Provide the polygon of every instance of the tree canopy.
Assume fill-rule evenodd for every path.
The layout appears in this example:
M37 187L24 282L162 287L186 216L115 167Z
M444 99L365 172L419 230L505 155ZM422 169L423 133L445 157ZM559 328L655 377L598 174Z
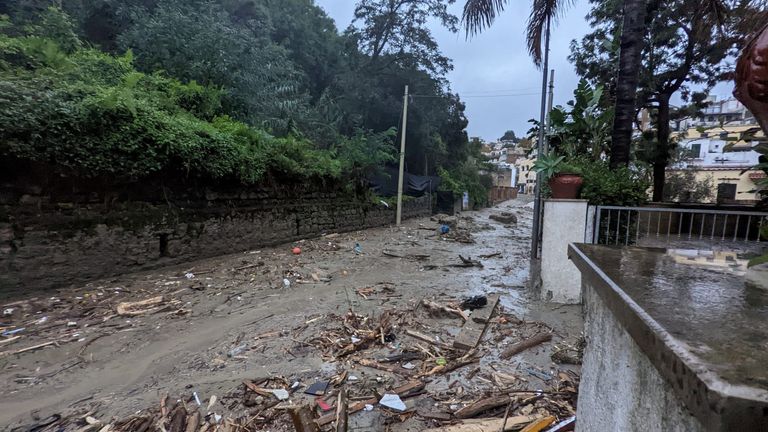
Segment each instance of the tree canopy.
M358 1L353 24L341 34L326 13L311 0L109 0L62 2L47 0L21 0L0 5L0 13L9 15L1 31L4 48L0 85L7 89L1 108L4 113L2 154L20 158L35 158L86 174L107 173L134 179L175 165L174 172L192 172L196 162L201 173L232 176L246 182L263 181L271 170L310 175L337 177L353 172L360 177L392 160L400 123L403 87L409 84L412 94L407 140L406 163L410 171L427 174L459 173L472 158L462 100L450 90L444 74L452 68L450 60L441 53L427 25L433 18L454 32L459 19L448 12L446 0ZM47 131L44 113L59 117L63 134L38 133L38 128ZM230 168L207 169L216 159L211 152L227 152ZM29 104L11 103L20 98ZM345 163L357 164L358 168L345 167Z

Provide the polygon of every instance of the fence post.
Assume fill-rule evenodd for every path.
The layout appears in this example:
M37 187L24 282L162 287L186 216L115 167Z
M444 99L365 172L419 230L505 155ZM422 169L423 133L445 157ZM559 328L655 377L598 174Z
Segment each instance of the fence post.
M596 229L597 223L597 212L598 206L589 205L587 209L586 220L586 226L585 230L584 243L588 243L597 244L597 236L598 230Z
M573 243L581 243L585 241L585 236L588 224L588 200L558 199L544 200L543 213L541 254L541 291L543 299L557 303L576 304L581 302L581 274L568 257L568 244Z

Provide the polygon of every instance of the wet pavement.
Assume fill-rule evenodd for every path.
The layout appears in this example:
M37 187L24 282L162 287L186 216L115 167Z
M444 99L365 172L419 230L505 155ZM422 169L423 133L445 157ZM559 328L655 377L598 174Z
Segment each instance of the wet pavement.
M176 267L114 278L89 284L4 300L2 328L6 335L0 338L0 429L32 424L51 415L88 415L106 423L157 405L161 394L190 395L194 390L205 403L215 395L220 404L212 404L212 411L248 411L224 401L243 380L261 377L284 377L289 383L300 382L302 387L317 380L327 380L343 372L355 375L359 381L347 384L354 395L374 394L403 382L403 377L360 365L358 360L339 359L335 349L351 311L357 323L380 318L387 310L396 318L392 341L359 355L371 357L411 347L419 343L402 334L407 328L449 344L461 330L462 319L430 316L421 308L422 299L453 305L468 295L499 293L501 297L496 316L478 347L478 363L427 380L426 396L414 399L415 408L451 412L504 386L520 391L547 389L556 384L559 370L578 370L578 366L553 364L551 353L578 344L582 328L580 306L557 307L539 302L528 289L530 227L533 213L524 197L481 211L463 213L448 236L439 235L439 222L429 218L407 220L401 228L391 227L340 234L206 260ZM435 423L421 416L394 416L377 408L350 416L351 431L421 430ZM504 360L498 354L507 346L544 331L553 332L554 340ZM163 296L152 312L129 316L116 313L119 303L147 300ZM504 211L516 215L518 223L505 226L487 216ZM267 430L294 430L284 420L276 419ZM415 361L418 370L428 370L439 357ZM459 256L482 262L482 267L463 267ZM450 235L469 231L472 243L464 243ZM547 407L532 404L528 413L545 412ZM291 254L294 247L302 248L300 255Z

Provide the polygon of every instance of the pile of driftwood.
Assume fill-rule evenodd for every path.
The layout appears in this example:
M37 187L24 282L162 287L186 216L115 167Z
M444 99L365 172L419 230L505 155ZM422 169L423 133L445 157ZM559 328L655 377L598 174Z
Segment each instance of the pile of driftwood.
M415 420L424 430L458 432L495 432L503 430L523 430L527 432L573 430L578 377L574 372L553 373L532 368L500 369L479 363L480 358L494 348L481 343L485 339L498 342L512 338L519 340L502 348L497 355L503 360L552 340L552 330L540 323L528 323L498 311L499 295L490 295L463 301L439 301L424 298L408 310L386 310L376 315L362 315L351 310L343 314L321 315L308 320L292 330L282 330L257 335L236 357L267 339L280 339L296 345L284 349L291 355L310 349L326 361L337 366L335 375L312 376L317 382L306 382L307 376L271 376L245 380L226 394L205 399L196 393L177 399L165 397L156 405L126 418L108 421L82 417L62 419L44 430L75 430L85 432L136 431L196 432L201 431L290 431L307 432L352 430L356 414L373 410L396 430L396 423ZM434 329L424 324L426 316L443 320L458 320L461 328L452 341L434 333ZM162 307L162 302L151 300L122 306L121 311L130 313ZM447 391L427 391L429 382L450 382ZM378 288L358 293L362 298L392 293ZM377 379L364 380L365 370L371 370ZM530 385L529 379L538 379L545 384ZM484 338L491 327L495 337ZM77 427L61 429L64 424ZM244 339L238 337L238 347Z
M161 313L171 316L183 316L190 312L181 307L181 302L173 298L174 293L147 297L148 291L136 293L120 288L111 289L99 288L85 292L68 292L62 296L35 297L4 304L0 308L2 315L0 319L0 357L30 352L51 346L57 346L72 342L84 342L88 344L97 338L126 328L135 326L137 322L128 322L115 318L132 318ZM140 299L134 300L138 295Z

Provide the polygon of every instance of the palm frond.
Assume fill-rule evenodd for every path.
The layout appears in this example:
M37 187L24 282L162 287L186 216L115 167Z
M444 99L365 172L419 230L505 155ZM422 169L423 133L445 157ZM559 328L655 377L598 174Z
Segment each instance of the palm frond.
M534 0L531 13L528 20L527 27L527 39L528 50L536 66L540 68L542 59L542 45L547 29L547 24L556 22L565 8L572 4L574 0Z
M467 0L464 6L462 17L462 22L465 28L467 37L473 36L481 32L492 25L498 15L504 10L507 0Z

